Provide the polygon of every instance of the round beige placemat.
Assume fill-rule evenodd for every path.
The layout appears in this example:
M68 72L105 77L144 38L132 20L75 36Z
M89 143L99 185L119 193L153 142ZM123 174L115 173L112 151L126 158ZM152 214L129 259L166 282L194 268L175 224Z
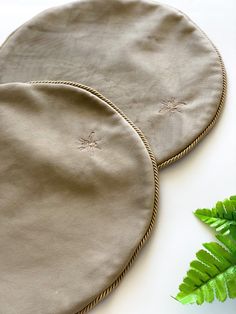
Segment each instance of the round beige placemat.
M157 211L158 189L158 178L156 161L143 135L115 105L91 88L78 84L66 82L36 82L31 84L17 83L0 85L0 248L1 253L0 266L0 294L1 314L30 314L34 313L51 314L66 314L85 313L115 288L127 271L152 230Z
M218 116L224 100L226 80L223 64L218 52L203 32L184 14L177 10L161 4L147 1L125 0L88 0L76 2L47 10L23 25L12 34L0 49L0 83L20 81L43 80L65 80L76 81L95 88L111 100L143 131L156 155L160 168L179 158L189 151L213 126Z

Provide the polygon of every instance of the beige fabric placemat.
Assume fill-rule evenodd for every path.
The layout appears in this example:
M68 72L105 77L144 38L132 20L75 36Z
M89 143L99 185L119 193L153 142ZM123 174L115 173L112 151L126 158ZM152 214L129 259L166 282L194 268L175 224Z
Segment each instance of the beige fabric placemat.
M143 135L115 105L92 89L78 84L62 82L36 82L31 84L17 83L0 85L0 249L1 253L0 264L0 312L6 314L66 314L85 313L115 288L123 277L151 232L156 217L158 196L158 177L156 161Z
M161 4L147 1L125 0L88 0L76 2L47 10L20 27L9 37L0 50L0 83L20 81L43 80L65 80L76 81L93 87L111 99L145 134L161 166L164 166L184 155L205 135L214 124L222 106L225 92L226 79L223 64L218 52L203 32L185 15L177 10Z

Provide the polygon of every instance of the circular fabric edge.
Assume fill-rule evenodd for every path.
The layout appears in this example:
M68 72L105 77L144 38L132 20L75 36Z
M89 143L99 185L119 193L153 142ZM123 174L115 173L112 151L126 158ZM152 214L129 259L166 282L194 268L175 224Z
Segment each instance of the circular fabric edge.
M158 166L154 155L144 135L140 129L114 104L109 100L97 91L90 87L75 82L65 81L32 81L27 83L32 85L45 84L53 84L66 85L79 88L91 93L96 96L117 112L123 119L125 119L138 135L142 141L147 151L151 161L153 169L154 183L154 201L153 205L152 216L148 227L146 231L138 245L134 251L130 259L118 277L106 288L100 293L81 310L73 314L83 314L89 311L107 296L117 287L132 265L141 249L149 238L153 229L157 216L158 211L159 195L159 181Z
M169 165L180 159L190 152L191 150L195 148L195 147L208 133L214 126L218 120L219 118L225 103L226 94L227 90L227 75L224 63L221 55L218 49L212 41L202 29L186 14L180 10L172 6L168 5L165 5L168 7L177 11L187 18L186 19L196 27L209 42L212 46L216 53L218 57L222 72L222 91L221 96L219 100L219 104L216 112L213 118L206 128L189 144L182 150L168 159L157 165L159 169L164 168ZM157 2L151 1L149 2L153 3Z
M227 84L227 76L225 66L223 60L219 51L215 45L201 28L194 22L192 20L189 16L180 10L170 5L165 4L158 1L148 0L149 3L155 4L159 4L165 6L170 9L175 10L181 14L191 23L196 27L209 42L212 46L216 53L218 57L220 65L222 72L222 91L218 106L215 115L211 121L200 134L182 150L165 160L160 163L158 162L158 158L156 158L158 169L162 169L180 159L186 155L192 150L193 150L198 143L205 137L214 126L218 120L224 106L226 96ZM22 27L28 23L36 17L38 17L42 14L46 13L54 8L60 7L61 5L53 6L49 8L42 11L31 18L21 25L8 35L0 47L0 51L12 36ZM53 81L33 81L34 83L45 82L56 82L73 83L69 81L57 81L51 80ZM84 85L78 83L78 85L83 86L88 87ZM72 84L77 84L76 82ZM102 96L101 94L97 92L99 94Z

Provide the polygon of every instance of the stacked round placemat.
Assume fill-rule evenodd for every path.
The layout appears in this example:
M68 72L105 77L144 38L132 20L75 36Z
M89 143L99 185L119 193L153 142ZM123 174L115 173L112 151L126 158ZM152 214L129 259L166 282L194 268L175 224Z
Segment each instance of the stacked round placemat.
M0 175L1 194L0 201L0 245L2 256L0 263L0 299L1 309L4 314L71 314L87 312L114 289L122 279L152 231L157 213L158 199L158 170L185 155L205 136L215 123L223 105L226 89L226 75L219 52L202 31L183 12L155 2L132 0L84 0L47 10L25 23L9 36L0 49L0 152L1 156Z

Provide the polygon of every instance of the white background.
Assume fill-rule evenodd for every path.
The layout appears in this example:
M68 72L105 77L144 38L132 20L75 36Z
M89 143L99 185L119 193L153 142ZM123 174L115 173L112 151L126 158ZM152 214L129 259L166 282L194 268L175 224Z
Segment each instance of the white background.
M228 94L224 110L220 119L215 127L205 139L189 154L181 160L161 171L160 176L160 209L155 231L133 266L120 285L110 296L92 310L92 314L214 314L235 314L236 308L236 300L230 300L224 303L217 302L200 306L182 306L170 296L176 294L178 286L186 272L190 261L195 257L195 252L201 248L201 243L214 240L213 233L193 216L192 211L198 208L213 206L217 200L221 200L236 193L236 38L236 0L169 0L164 2L183 11L204 30L220 51L226 66L228 74ZM52 6L67 3L67 0L0 0L0 44L17 27L41 11Z

